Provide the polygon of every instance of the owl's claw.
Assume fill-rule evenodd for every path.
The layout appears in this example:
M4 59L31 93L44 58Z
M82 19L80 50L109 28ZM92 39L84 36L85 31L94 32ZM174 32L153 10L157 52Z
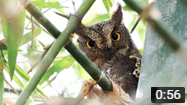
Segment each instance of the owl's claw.
M136 59L136 63L135 66L136 68L133 72L133 76L134 74L136 78L140 78L139 77L141 70L141 59L140 58L136 56L136 54L132 55L130 55L129 58L134 59Z

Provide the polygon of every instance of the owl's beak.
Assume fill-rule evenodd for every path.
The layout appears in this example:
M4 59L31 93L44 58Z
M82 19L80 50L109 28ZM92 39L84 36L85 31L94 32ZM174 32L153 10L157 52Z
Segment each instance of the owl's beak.
M107 51L105 51L105 57L107 61L110 61L112 58L112 56L109 50Z

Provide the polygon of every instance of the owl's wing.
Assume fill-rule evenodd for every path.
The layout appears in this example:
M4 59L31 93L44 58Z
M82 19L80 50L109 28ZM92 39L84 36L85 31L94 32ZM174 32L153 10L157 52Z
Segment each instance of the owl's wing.
M134 55L130 55L129 58L132 59L136 59L135 67L136 67L133 73L133 76L134 74L136 78L140 78L139 77L141 70L141 58L139 57L135 54Z

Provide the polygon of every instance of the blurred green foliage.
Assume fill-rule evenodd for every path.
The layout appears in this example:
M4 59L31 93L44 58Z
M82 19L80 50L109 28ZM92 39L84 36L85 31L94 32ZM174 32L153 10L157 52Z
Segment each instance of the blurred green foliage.
M24 11L19 8L18 7L14 13L14 11L8 14L2 11L8 8L6 4L12 0L8 0L7 2L0 3L2 5L0 8L0 14L0 34L1 32L0 41L0 63L5 71L6 71L19 87L19 89L23 89L26 84L39 64L42 58L45 57L45 50L46 52L49 44L49 42L53 42L54 40L42 27L34 22L35 20L28 13L21 15L21 22L19 22L18 19L14 21L9 17L12 17L16 11ZM32 96L36 98L34 95L38 93L44 97L48 99L48 95L42 90L48 86L50 87L52 82L56 80L58 75L64 70L72 67L76 76L77 81L80 80L85 80L91 78L85 71L73 58L73 57L62 48L61 52L59 54L54 61L40 82L36 92ZM70 0L63 1L53 0L30 0L40 11L45 12L58 11L62 13L66 13L65 11L69 12L72 7L62 4L69 2L70 5L73 2ZM118 0L102 0L103 5L106 9L106 13L95 13L96 15L92 19L90 15L85 18L87 21L83 24L87 25L91 25L98 22L103 21L110 18L110 12L109 14L110 9L114 4ZM146 23L144 20L141 20L135 30L138 31L139 36L144 44L145 29ZM132 23L128 27L128 29L131 29L139 16L127 6L123 6L123 10L128 12L132 15L133 19ZM147 4L147 0L136 0L143 5ZM2 90L4 86L0 84L0 97L2 97ZM19 32L17 36L12 34L16 32ZM31 67L32 67L31 73L27 74ZM13 53L15 53L13 58L11 57ZM0 74L2 80L2 71ZM72 94L67 92L68 96ZM38 40L42 42L42 44L38 42ZM76 6L77 1L74 1ZM10 48L15 48L11 51ZM143 47L140 51L143 52ZM26 16L31 18L29 20ZM20 19L19 16L15 17ZM50 14L49 17L53 17ZM14 27L10 27L11 24ZM8 77L6 74L6 80ZM0 99L0 102L2 102L2 99ZM8 39L10 41L7 41L7 37ZM7 51L7 46L9 47ZM39 99L44 99L40 97ZM77 45L77 42L74 43ZM82 2L81 0L78 2ZM14 69L16 72L15 74ZM48 17L48 15L45 16ZM13 46L16 45L16 47ZM68 76L71 77L71 75ZM93 12L95 11L90 11ZM66 24L61 24L64 25Z

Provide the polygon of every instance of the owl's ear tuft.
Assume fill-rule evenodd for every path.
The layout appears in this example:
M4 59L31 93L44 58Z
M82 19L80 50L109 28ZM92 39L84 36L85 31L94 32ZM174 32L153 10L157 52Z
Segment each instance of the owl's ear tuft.
M112 20L115 21L115 24L118 25L122 22L123 19L122 8L120 4L118 4L117 10L114 11L111 17Z

